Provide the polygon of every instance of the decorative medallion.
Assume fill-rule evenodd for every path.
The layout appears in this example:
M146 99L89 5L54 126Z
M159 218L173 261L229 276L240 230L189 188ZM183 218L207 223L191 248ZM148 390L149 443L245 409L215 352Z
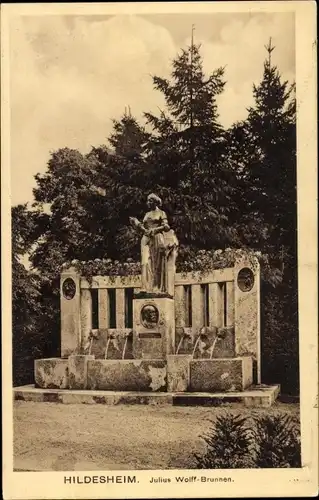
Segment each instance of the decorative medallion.
M143 326L148 329L152 329L156 327L158 323L159 319L159 314L158 310L154 305L148 304L143 307L141 311L141 321Z
M237 281L238 286L241 291L246 292L250 291L253 287L255 282L254 275L251 269L247 268L244 268L240 270L238 274Z
M74 298L76 291L76 285L73 279L71 278L67 278L63 283L62 290L64 298L65 298L68 300L70 300Z

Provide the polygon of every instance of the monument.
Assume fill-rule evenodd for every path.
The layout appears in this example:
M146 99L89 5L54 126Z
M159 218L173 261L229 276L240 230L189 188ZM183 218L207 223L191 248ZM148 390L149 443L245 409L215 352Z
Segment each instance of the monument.
M232 267L216 269L206 273L176 273L176 260L178 252L178 240L162 207L162 201L156 194L150 194L147 199L148 210L142 221L130 216L130 223L141 240L141 275L123 276L94 276L90 282L72 265L61 272L61 358L35 359L35 386L14 388L15 398L39 401L74 402L116 404L120 403L167 404L218 404L241 401L248 406L271 406L279 392L279 385L266 386L261 383L260 272L258 260L241 254ZM93 317L98 318L98 327L93 328Z
M147 203L149 210L144 217L143 222L139 222L136 218L131 217L130 222L137 231L142 234L141 243L141 290L134 295L133 306L134 327L133 332L133 353L135 358L154 358L165 359L167 355L175 353L175 321L174 300L175 266L178 245L178 241L174 232L169 226L166 214L161 208L163 202L156 194L150 194L147 199Z

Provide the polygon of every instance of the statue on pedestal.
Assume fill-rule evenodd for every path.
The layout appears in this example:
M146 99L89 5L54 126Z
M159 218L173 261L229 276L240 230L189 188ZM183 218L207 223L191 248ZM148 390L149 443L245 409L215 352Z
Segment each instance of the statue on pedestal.
M141 288L142 292L165 294L172 296L174 295L175 262L177 254L178 241L174 231L169 227L166 213L161 209L162 201L156 194L150 194L147 199L147 205L149 210L144 217L143 222L138 221L135 217L130 217L130 223L142 234L141 245L141 268L142 279Z

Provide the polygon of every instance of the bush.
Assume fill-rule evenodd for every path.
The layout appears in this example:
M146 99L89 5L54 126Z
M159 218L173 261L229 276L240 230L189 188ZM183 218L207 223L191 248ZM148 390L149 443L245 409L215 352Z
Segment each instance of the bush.
M287 415L263 416L255 416L252 420L253 426L250 426L248 417L227 413L218 417L206 434L201 437L207 445L206 452L202 455L194 454L197 469L223 469L246 468L283 468L290 467L294 468L301 467L301 453L300 440L296 424L292 418Z
M207 452L202 456L194 455L197 462L197 468L206 469L215 469L224 468L228 469L239 468L251 468L251 456L250 452L251 442L251 430L247 426L246 418L243 418L238 415L226 414L218 417L211 428L206 435L201 436L207 445Z
M289 415L273 415L255 417L255 427L253 431L253 435L255 451L255 463L257 468L270 468L301 467L301 448L299 436L297 433L294 421Z

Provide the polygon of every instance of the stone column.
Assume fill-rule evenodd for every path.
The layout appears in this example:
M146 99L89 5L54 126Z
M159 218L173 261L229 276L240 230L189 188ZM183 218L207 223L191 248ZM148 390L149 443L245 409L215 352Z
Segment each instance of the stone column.
M190 363L192 359L192 355L167 355L167 388L168 392L186 392L189 390L190 376Z
M80 314L81 320L81 347L83 348L87 343L89 339L90 332L92 331L92 295L90 289L83 289L81 292L80 302L81 310Z
M235 263L234 270L234 304L235 348L236 356L252 356L254 361L254 383L261 383L261 359L260 344L261 340L260 325L260 266L258 260L255 258L251 260L247 258L243 258Z
M75 390L87 389L88 377L88 361L91 361L95 359L94 355L71 355L68 359L68 369L69 389Z
M67 357L80 349L81 341L80 292L80 275L74 267L70 267L70 268L62 271L60 282L60 302L61 324L61 357L63 358Z

